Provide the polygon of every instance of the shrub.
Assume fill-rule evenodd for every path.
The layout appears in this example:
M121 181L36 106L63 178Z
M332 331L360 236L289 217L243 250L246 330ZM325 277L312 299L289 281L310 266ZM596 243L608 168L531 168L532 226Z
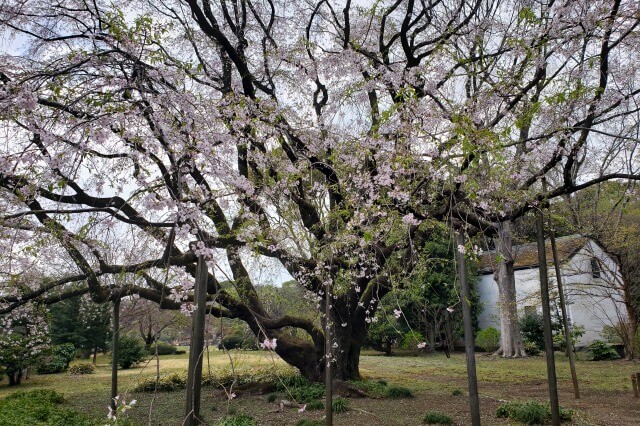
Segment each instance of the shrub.
M386 392L386 396L390 398L396 399L405 398L413 398L413 394L411 390L405 387L399 386L391 386L387 388Z
M91 424L77 412L68 408L61 406L64 401L63 396L52 390L36 390L28 392L17 392L10 395L0 401L0 425L18 425L85 426Z
M570 327L570 339L572 347L574 348L578 340L584 335L585 331L585 327L581 325L574 325ZM564 333L564 328L563 327L559 330L553 336L553 341L554 347L566 352L566 345Z
M174 355L178 353L178 348L168 343L161 341L157 341L157 355ZM152 344L154 345L149 346L148 351L150 355L156 355L156 344Z
M147 355L147 351L143 341L137 338L125 335L120 337L119 344L118 365L123 369L127 369L137 364L145 359Z
M476 339L476 345L488 352L494 352L499 348L500 344L500 333L497 329L493 327L489 327L478 332Z
M279 380L276 386L277 390L285 392L292 399L299 403L308 403L311 401L320 399L324 396L325 388L323 384L319 383L312 383L303 377L298 375L294 376L289 376Z
M454 391L453 389L452 396L463 396L463 394L462 390L458 389L455 389Z
M73 365L69 367L68 372L69 374L74 375L79 375L92 374L95 370L95 368L93 364L89 363L79 363Z
M533 401L529 401L523 403L511 402L501 405L496 412L497 417L502 418L509 418L530 425L546 424L551 418L551 411L549 405L540 403ZM560 408L560 419L562 422L571 421L573 414L573 410L564 409Z
M309 402L313 400L321 399L324 395L325 389L324 385L319 383L314 383L306 386L289 388L287 391L287 394L298 403L305 403Z
M237 329L229 334L223 337L219 345L219 349L225 349L229 350L234 349L257 350L258 346L254 335L250 333L247 333L240 329Z
M345 398L337 397L339 398L335 398L332 402L332 409L333 413L338 414L344 413L345 412L349 410L349 402L350 401Z
M539 355L541 351L537 344L526 340L524 342L524 347L527 355L531 356L535 356Z
M236 415L232 416L223 418L219 424L219 426L258 426L258 422L251 417L246 415Z
M48 374L59 373L68 368L69 364L74 357L76 352L76 349L74 345L70 343L63 344L54 346L43 353L36 368L37 374Z
M597 340L588 345L588 350L590 353L592 361L610 360L619 358L617 352L607 343L603 341Z
M306 386L312 383L308 379L298 374L294 374L279 378L277 386L281 391L289 387L297 387Z
M526 346L527 342L531 346L535 345L539 351L545 348L545 344L543 323L543 319L541 315L537 313L530 313L532 314L527 314L522 317L519 322L523 339Z
M413 350L417 349L417 345L425 341L424 336L419 332L413 330L404 334L401 345L401 349L413 349Z
M137 392L152 392L156 391L169 392L186 388L187 379L185 374L173 373L165 376L161 376L157 381L155 377L144 378L135 386L134 391Z
M267 396L267 401L270 403L272 403L276 401L277 398L278 400L278 394L274 393L272 393Z
M315 400L308 402L306 405L306 410L323 410L325 407L324 402L320 400Z
M427 412L423 418L423 423L429 424L444 425L453 425L453 419L449 415L439 412L435 411Z

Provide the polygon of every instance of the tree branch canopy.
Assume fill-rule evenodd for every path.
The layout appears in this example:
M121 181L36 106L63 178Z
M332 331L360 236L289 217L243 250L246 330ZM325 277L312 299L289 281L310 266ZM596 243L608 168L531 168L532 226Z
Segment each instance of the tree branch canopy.
M637 136L640 89L639 4L631 0L596 0L587 7L584 2L451 0L444 1L384 0L357 7L350 1L195 0L131 1L126 7L107 1L73 1L15 0L0 6L0 24L7 35L19 38L25 47L6 47L0 67L0 202L3 213L0 219L0 313L38 299L48 303L85 292L98 302L136 295L171 309L191 309L196 259L203 255L209 264L208 298L213 315L242 318L259 337L283 339L279 354L303 370L304 358L293 349L321 358L324 328L308 318L273 315L262 303L256 288L269 268L280 282L292 276L317 303L328 288L333 288L334 320L363 335L380 299L404 273L396 260L411 269L417 242L424 244L435 221L473 232L494 233L496 221L515 218L545 202L605 180L638 178ZM288 327L305 330L308 340L291 337ZM551 184L544 192L539 181L545 175Z

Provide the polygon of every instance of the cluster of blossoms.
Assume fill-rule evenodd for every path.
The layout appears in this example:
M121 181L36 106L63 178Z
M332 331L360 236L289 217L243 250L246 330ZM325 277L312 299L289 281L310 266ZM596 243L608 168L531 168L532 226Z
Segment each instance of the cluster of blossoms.
M276 337L271 339L264 339L264 341L260 343L260 347L263 349L271 350L275 350L277 345L277 341Z
M127 403L127 402L124 396L117 395L114 399L115 405L115 409L111 407L108 407L108 411L107 418L115 424L119 424L123 419L124 414L135 406L138 401L134 399Z

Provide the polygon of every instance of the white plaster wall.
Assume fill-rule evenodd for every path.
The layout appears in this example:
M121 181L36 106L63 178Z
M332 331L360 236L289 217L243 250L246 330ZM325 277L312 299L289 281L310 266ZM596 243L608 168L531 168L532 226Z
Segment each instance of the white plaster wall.
M480 329L485 329L491 327L493 327L499 330L500 326L499 310L498 303L499 299L498 294L498 287L496 282L493 278L493 274L488 274L479 276L478 284L479 302L483 308L481 313L478 316L478 321Z
M591 241L563 266L562 271L565 296L568 306L570 320L573 324L585 326L585 333L578 342L576 346L585 346L595 340L603 339L602 330L605 325L611 326L626 318L624 307L620 273L614 260L609 257L595 242ZM593 278L590 260L593 256L599 259L601 267L601 278Z
M624 315L624 308L622 304L621 281L616 263L592 240L561 267L569 318L571 322L585 327L585 333L576 346L584 346L598 339L603 339L601 333L604 325L613 325L619 321L619 314ZM478 319L480 329L491 327L500 328L498 288L492 273L479 277L478 290L483 310ZM517 307L519 316L524 315L524 306L534 306L541 313L539 271L536 267L515 271ZM550 294L552 300L558 300L554 266L549 264ZM601 278L592 278L590 258L596 256L602 265Z

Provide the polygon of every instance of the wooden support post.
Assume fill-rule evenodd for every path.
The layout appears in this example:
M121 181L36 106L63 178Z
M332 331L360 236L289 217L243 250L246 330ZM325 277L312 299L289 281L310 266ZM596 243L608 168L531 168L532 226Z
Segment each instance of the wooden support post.
M574 391L574 395L575 399L580 399L580 395L575 363L575 355L574 353L570 335L570 326L567 313L560 267L555 238L553 230L550 230L550 239L556 276L556 280L558 288L559 298L562 315L563 326L564 330L565 343L568 355Z
M204 337L206 314L206 302L207 292L208 270L205 259L201 256L198 256L197 267L195 279L194 298L196 305L196 309L192 316L192 329L189 353L188 375L187 382L186 415L184 425L189 426L201 425L200 414L201 391L204 342Z
M460 290L461 304L463 316L465 349L468 380L469 401L470 405L472 426L480 426L481 422L476 370L475 355L475 341L473 333L473 328L470 301L470 294L467 277L467 271L465 255L456 249L458 260L458 271L460 283ZM464 236L461 231L456 234L457 247L464 247Z
M325 290L325 370L325 424L328 426L333 426L332 394L333 386L332 367L332 344L331 321L331 285L327 282Z
M640 373L633 373L631 376L632 382L632 386L635 398L640 398Z
M111 386L111 398L110 407L113 413L115 413L116 407L116 397L118 394L118 368L119 346L119 322L120 302L120 298L118 298L114 301L113 308L112 339L112 363Z
M544 217L541 209L536 210L536 227L539 269L539 273L541 288L541 299L543 315L543 321L546 355L548 380L550 403L552 418L552 424L555 426L560 426L559 406L558 395L557 382L553 344L548 279L548 274L546 260L546 253L544 235Z

